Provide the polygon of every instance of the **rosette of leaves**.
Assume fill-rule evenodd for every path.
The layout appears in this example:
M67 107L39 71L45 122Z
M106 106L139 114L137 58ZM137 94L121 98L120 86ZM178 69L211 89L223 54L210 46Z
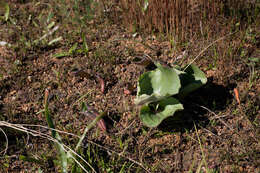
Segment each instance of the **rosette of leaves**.
M165 67L158 63L156 63L157 68L155 70L147 72L141 75L138 81L137 96L135 100L135 104L141 106L140 115L141 120L146 126L151 127L155 127L159 125L163 120L170 116L173 116L176 111L179 111L185 109L181 103L178 99L182 100L186 96L192 92L199 88L207 82L207 79L205 75L196 65L192 64L182 69L177 67L169 68L171 67Z

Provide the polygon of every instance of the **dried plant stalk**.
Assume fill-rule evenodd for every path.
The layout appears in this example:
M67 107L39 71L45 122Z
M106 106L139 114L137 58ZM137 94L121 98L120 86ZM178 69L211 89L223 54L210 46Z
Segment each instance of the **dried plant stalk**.
M236 13L236 9L242 8L242 5L248 3L247 1L239 0L228 0L230 1L222 0L148 0L149 4L147 9L145 11L144 6L145 0L121 0L117 2L123 14L123 23L133 28L144 30L150 32L157 31L161 33L165 33L170 36L174 35L175 38L179 38L179 41L183 41L188 39L192 37L201 32L201 28L208 27L212 33L218 25L217 18L222 18L228 13ZM240 15L230 14L230 15L238 16ZM107 1L109 0L102 0Z

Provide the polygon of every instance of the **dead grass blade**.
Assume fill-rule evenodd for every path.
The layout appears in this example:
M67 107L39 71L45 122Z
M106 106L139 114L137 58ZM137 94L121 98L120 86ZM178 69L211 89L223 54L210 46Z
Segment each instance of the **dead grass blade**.
M196 172L200 172L201 166L202 166L202 162L203 162L206 168L206 172L208 173L209 172L208 169L208 164L207 164L205 155L203 149L200 138L198 133L197 128L194 122L194 126L197 137L200 147L200 148L202 155L203 160L200 164L200 165L197 170Z
M0 128L0 129L3 133L5 137L6 141L6 146L4 150L0 152L1 154L3 151L3 155L5 155L7 151L8 147L8 138L6 134L2 128Z
M35 127L39 127L51 130L57 131L57 132L73 136L74 137L80 138L82 137L71 133L66 132L40 125L22 124L14 124L3 121L0 121L0 126L3 126L15 129L16 130L24 132L36 137L41 137L49 140L55 142L59 143L59 141L49 135L39 132L38 131L26 128L25 126ZM129 157L126 156L125 157L123 152L119 153L113 150L98 144L92 141L87 139L87 143L88 142L108 152L113 153L119 156L120 157L124 158L139 166L144 170L149 173L151 172L140 163ZM65 151L69 152L69 151L74 154L87 164L91 167L92 166L73 150L67 146L63 144L61 145L66 149L67 147L67 150ZM77 164L81 164L77 161L76 162L76 158L72 156L72 158ZM83 166L81 165L79 165L85 172L87 172ZM94 168L92 168L93 172L95 172Z

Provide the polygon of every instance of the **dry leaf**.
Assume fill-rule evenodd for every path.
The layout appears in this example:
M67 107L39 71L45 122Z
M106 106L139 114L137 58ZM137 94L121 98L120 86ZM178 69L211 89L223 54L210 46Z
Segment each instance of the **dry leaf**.
M234 88L234 92L236 100L238 103L239 105L240 103L240 102L238 90L237 88Z

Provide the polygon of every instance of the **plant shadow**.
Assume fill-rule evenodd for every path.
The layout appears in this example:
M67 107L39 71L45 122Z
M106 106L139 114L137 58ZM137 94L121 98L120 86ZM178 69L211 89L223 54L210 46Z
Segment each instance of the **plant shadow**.
M235 88L235 84L230 84L227 86L220 85L213 83L212 78L208 79L208 83L199 89L195 91L186 97L181 102L184 106L184 110L175 113L175 115L168 118L163 121L158 127L158 129L163 131L170 132L182 132L193 129L194 123L201 127L206 127L210 121L208 115L208 109L214 112L223 110L232 102L233 96L231 91Z

